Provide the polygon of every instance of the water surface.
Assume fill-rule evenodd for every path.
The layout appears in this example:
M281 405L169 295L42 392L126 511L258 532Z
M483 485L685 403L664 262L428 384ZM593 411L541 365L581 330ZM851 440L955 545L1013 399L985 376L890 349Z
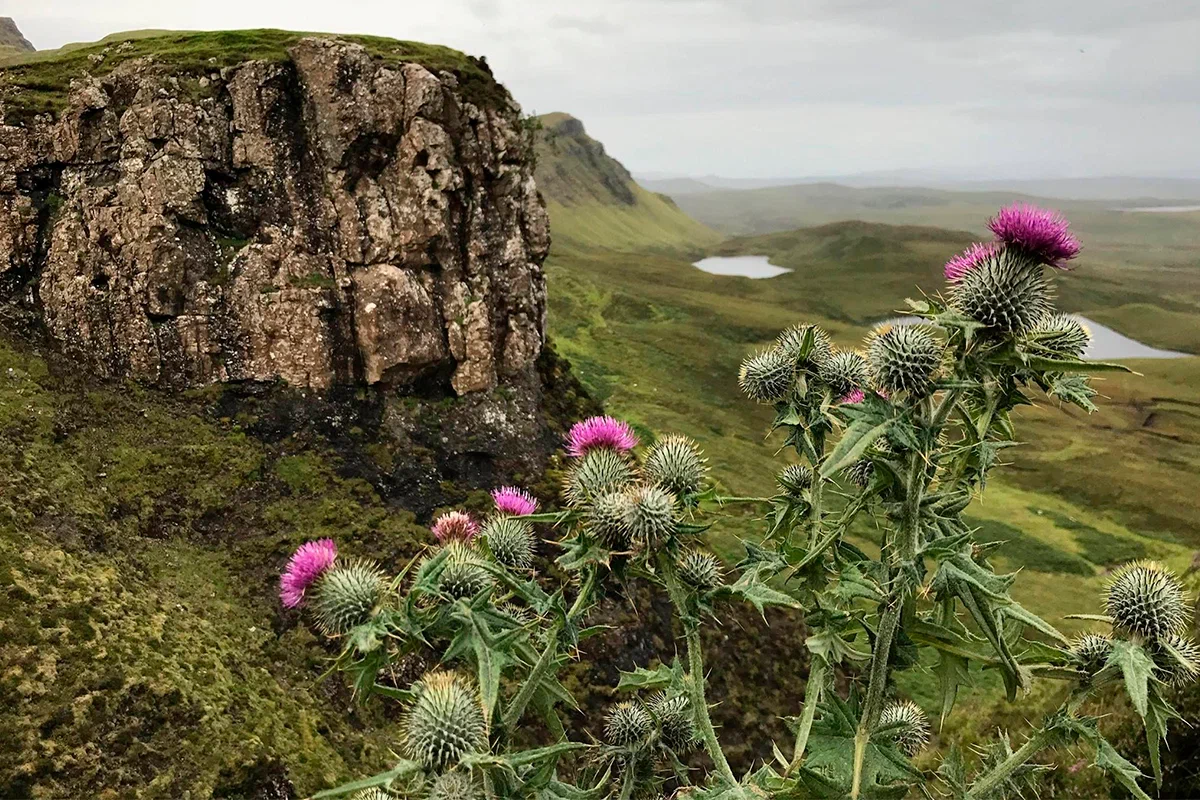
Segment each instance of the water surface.
M767 256L751 255L726 257L722 256L705 258L692 265L710 274L729 276L739 276L755 279L770 278L792 271L788 269L769 264Z

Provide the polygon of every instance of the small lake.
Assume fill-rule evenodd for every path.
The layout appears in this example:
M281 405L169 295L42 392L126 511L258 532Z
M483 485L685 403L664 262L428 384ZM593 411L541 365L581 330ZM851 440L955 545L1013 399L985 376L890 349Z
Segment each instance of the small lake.
M1079 315L1073 315L1085 324L1092 334L1092 341L1084 357L1091 360L1114 361L1112 360L1147 358L1171 358L1186 357L1191 354L1154 348L1130 338L1106 326ZM917 317L899 317L887 320L893 324L911 324L922 321Z
M754 279L761 279L774 277L792 271L788 269L769 264L767 256L749 255L726 257L711 257L705 258L692 264L697 268L710 274L728 276L739 276Z
M1179 213L1200 211L1200 205L1178 205L1174 206L1157 206L1137 207L1121 208L1117 210L1128 212L1157 213Z

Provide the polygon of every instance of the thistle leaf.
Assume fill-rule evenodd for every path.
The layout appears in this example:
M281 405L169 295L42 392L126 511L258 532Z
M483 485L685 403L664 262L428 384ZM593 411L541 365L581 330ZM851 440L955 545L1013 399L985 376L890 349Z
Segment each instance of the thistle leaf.
M1124 676L1126 689L1133 705L1141 717L1145 718L1148 712L1149 696L1149 684L1154 668L1154 662L1141 646L1127 640L1119 640L1114 643L1107 665L1118 668Z

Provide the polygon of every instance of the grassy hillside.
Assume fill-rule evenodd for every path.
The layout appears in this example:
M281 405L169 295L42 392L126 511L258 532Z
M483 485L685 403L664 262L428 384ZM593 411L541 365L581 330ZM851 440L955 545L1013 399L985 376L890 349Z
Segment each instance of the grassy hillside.
M587 135L582 122L562 112L538 117L536 179L549 207L553 222L552 231L555 251L590 249L629 250L663 250L700 247L717 242L721 236L682 213L671 199L639 187L620 163L606 154L602 145Z

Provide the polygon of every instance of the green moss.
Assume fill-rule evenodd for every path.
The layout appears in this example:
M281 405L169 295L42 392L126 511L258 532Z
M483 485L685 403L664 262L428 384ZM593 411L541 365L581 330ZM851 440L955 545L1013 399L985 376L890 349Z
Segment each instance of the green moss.
M416 62L434 71L445 70L456 74L465 99L479 104L495 106L504 102L507 93L477 61L451 48L376 36L319 34L268 29L199 32L150 31L113 35L97 43L32 54L0 66L0 84L10 115L17 119L40 113L56 114L65 107L71 81L84 75L105 76L123 62L146 57L169 67L172 74L184 78L183 94L197 99L211 91L199 85L198 79L227 66L250 60L287 61L288 49L305 36L320 35L361 44L376 58L388 64Z

